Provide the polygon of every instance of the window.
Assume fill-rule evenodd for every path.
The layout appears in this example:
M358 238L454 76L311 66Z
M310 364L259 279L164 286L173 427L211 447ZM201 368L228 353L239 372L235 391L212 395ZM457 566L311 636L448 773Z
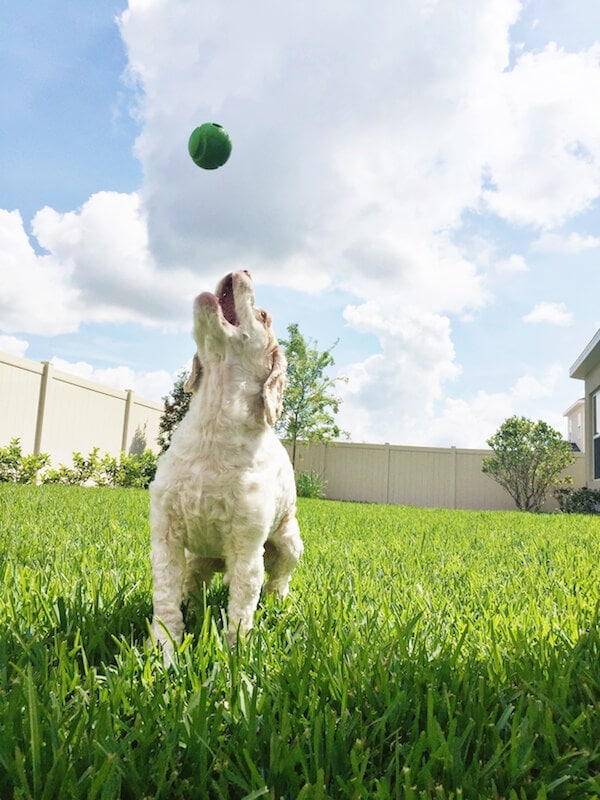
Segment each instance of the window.
M594 479L596 480L600 479L600 390L592 396L592 410L593 432L593 469Z

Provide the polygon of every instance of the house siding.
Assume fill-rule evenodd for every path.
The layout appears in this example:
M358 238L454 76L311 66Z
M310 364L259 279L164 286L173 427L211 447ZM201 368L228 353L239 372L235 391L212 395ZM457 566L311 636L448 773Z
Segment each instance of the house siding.
M600 391L600 364L595 367L586 375L585 382L585 406L586 428L586 467L587 485L589 488L600 489L600 479L594 479L594 418L593 399L595 394Z

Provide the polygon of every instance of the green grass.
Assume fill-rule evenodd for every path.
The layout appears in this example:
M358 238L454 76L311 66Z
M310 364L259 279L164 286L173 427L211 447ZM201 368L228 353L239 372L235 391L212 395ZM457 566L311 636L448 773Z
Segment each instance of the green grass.
M0 798L71 798L475 798L592 798L600 796L600 648L598 628L600 518L489 512L458 512L303 500L299 508L306 553L293 578L290 598L282 605L268 599L258 608L256 629L233 651L222 638L222 609L227 593L218 582L188 614L186 637L173 670L143 649L151 607L147 511L149 497L144 491L0 485Z

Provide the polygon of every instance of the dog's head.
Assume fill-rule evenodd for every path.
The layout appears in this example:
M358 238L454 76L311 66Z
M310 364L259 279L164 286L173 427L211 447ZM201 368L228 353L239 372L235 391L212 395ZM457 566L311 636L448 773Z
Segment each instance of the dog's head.
M189 392L196 392L203 371L217 364L227 363L238 374L240 382L259 386L265 423L272 426L281 415L287 363L283 353L272 330L271 316L264 310L254 306L255 295L250 274L246 269L226 275L218 284L215 294L204 292L197 297L194 303L194 321L193 334L198 350L194 356L191 374L184 387Z

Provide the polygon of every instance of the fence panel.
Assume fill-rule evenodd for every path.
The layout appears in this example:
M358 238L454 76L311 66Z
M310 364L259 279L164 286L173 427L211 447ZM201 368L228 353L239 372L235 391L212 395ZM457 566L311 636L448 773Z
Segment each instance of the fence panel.
M508 493L494 480L482 472L482 464L484 456L491 455L489 450L476 450L456 449L456 475L455 508L467 509L514 510L515 506L514 502Z
M24 453L34 452L40 388L44 365L21 358L0 354L0 446L4 446L13 438L19 438Z
M105 452L115 454L120 453L126 397L126 392L118 392L107 388L99 392L94 385L70 375L53 370L49 382L45 406L46 412L41 442L41 450L53 454L53 462L56 458L61 463L70 464L74 448L86 455L95 447L99 448L101 455ZM77 442L77 449L72 446L73 442Z
M515 504L509 494L496 482L482 472L482 460L491 450L473 450L334 443L325 446L317 444L299 447L296 467L298 471L317 470L326 482L326 497L331 499L464 509L515 510ZM585 454L574 454L575 461L564 473L572 477L574 487L585 486ZM543 509L547 511L555 510L558 504L550 497Z
M158 452L157 440L159 433L159 427L160 419L164 410L161 405L157 414L156 404L144 400L136 396L131 397L131 408L123 448L126 452L139 454L148 448Z
M163 405L135 397L132 391L120 391L56 370L46 362L41 364L2 353L0 357L0 446L5 446L12 438L19 437L23 453L44 452L50 455L52 465L70 464L74 450L86 455L96 446L102 455L106 452L117 457L123 448L128 453L151 449L158 453L157 436Z
M358 445L346 444L340 446L336 445L326 448L325 453L327 496L333 499L347 499L352 496L355 500L381 503L387 502L388 460L388 447L378 445Z
M455 459L453 450L433 448L393 447L391 449L388 502L397 504L452 508L454 504L455 466Z

